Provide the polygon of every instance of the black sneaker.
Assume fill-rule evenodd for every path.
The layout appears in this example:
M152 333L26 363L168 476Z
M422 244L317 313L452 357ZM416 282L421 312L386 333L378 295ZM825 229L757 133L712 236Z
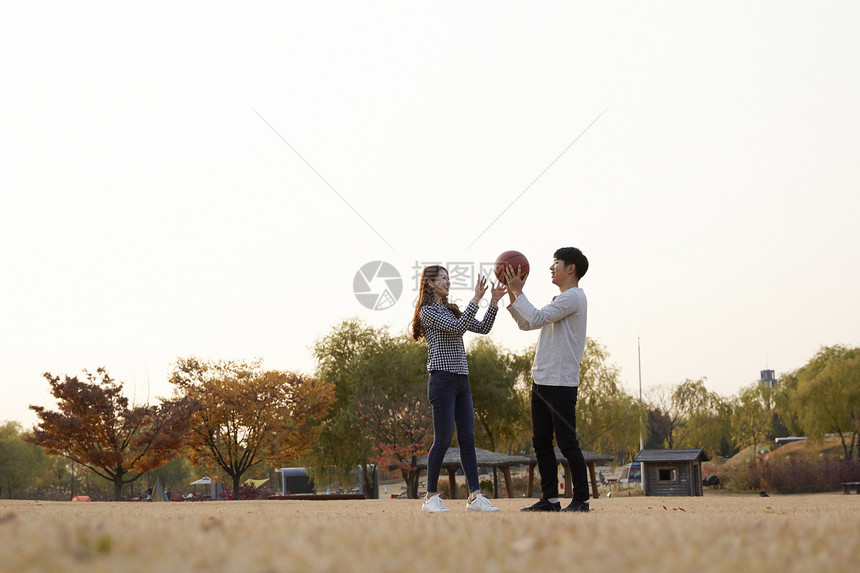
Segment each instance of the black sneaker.
M522 508L521 511L546 512L557 512L561 510L561 506L560 502L551 502L546 499L542 498L530 507Z
M577 500L573 500L568 507L561 509L561 511L570 512L589 512L590 510L589 503Z

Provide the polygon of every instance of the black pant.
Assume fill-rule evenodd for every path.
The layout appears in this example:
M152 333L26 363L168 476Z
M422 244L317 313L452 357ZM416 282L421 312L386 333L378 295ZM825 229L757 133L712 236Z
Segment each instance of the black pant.
M555 436L559 448L567 460L572 473L573 499L585 502L589 499L587 468L576 436L576 407L578 387L549 386L533 384L531 400L533 443L537 459L537 464L541 478L542 498L547 499L558 497L558 464L553 445L553 436Z

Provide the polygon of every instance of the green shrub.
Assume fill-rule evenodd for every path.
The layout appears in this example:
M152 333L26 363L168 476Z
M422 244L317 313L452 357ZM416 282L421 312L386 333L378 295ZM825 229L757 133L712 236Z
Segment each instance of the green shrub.
M492 495L494 491L493 481L489 480L482 480L479 482L479 486L482 492L488 494Z

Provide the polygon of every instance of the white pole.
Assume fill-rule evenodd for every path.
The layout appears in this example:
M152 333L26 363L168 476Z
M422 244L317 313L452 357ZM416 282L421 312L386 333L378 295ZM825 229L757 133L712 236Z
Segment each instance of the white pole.
M639 373L638 371L639 385L639 395L640 417L640 435L639 440L640 444L640 451L644 450L643 426L642 415L642 387L641 364L641 351L640 340L637 336L637 343L638 365Z

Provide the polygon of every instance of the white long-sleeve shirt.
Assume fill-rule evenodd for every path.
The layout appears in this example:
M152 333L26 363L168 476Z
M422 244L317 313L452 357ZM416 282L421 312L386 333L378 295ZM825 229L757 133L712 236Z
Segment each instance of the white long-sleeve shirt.
M521 330L540 329L532 373L535 383L550 386L564 386L577 387L580 382L580 365L585 349L587 317L587 301L584 291L578 287L573 287L562 292L554 298L552 302L540 309L536 308L524 294L519 295L513 303L507 307Z

